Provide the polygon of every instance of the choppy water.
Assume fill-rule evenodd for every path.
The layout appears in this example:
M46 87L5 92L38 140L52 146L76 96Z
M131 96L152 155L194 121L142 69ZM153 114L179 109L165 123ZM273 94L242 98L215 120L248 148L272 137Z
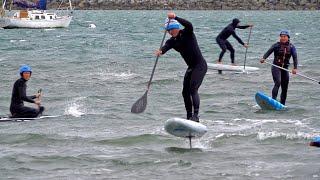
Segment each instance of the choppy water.
M244 23L249 22L255 24L248 53L247 64L261 68L258 73L244 74L226 73L219 75L210 69L200 89L201 101L201 117L203 124L208 126L209 132L199 140L194 141L194 149L188 149L188 141L168 135L163 128L164 123L169 117L185 117L183 101L181 94L183 77L186 67L178 53L172 51L160 58L151 89L148 96L148 106L145 113L137 115L130 113L131 105L144 93L155 59L153 53L159 46L163 33L161 25L166 15L166 11L76 11L74 20L68 29L28 30L24 29L0 30L0 73L0 115L8 114L12 85L18 77L17 70L21 64L30 64L33 68L33 75L28 85L28 93L33 94L39 87L44 90L43 104L47 109L46 114L59 117L29 122L0 124L0 179L320 179L319 149L308 146L310 139L319 133L319 85L315 83L297 76L291 77L287 101L288 110L279 112L269 111L262 111L255 105L254 94L260 90L270 94L273 85L269 65L261 65L257 61L269 47L277 40L279 30L286 28L291 30L292 41L297 48L301 73L320 79L319 50L319 30L320 16L318 11L306 12L264 11L178 11L177 15L190 20L194 25L197 38L204 56L209 63L216 60L220 51L214 38L233 17L239 17ZM245 50L231 37L232 43L236 49L236 63L243 64ZM238 30L238 35L246 42L249 30ZM229 53L224 56L224 62L229 63ZM94 29L85 27L92 23L98 27Z

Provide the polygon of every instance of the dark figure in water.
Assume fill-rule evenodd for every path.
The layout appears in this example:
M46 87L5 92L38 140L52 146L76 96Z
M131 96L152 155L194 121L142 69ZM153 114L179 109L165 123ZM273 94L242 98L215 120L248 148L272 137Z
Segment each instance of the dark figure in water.
M219 56L218 63L221 63L223 57L227 49L228 50L230 51L230 56L232 65L235 65L234 56L235 58L235 51L233 47L227 39L232 35L238 42L246 48L248 48L248 45L241 40L242 39L238 37L235 31L236 28L241 29L245 29L249 27L253 27L253 25L251 25L239 26L240 20L236 18L234 19L233 19L232 23L225 27L216 38L216 41L217 43L221 49L222 50Z
M166 23L165 27L166 29L172 37L166 41L165 45L161 49L156 51L155 55L159 56L165 53L172 48L179 52L188 66L184 77L183 88L182 94L184 99L185 107L187 114L187 118L194 121L199 122L199 114L200 98L198 92L198 90L202 82L207 71L207 64L205 60L202 55L197 42L196 37L193 31L193 25L188 21L184 19L178 17L172 12L168 13L169 25ZM180 29L180 24L184 26L184 29Z
M274 57L273 64L288 69L290 63L289 61L292 56L293 58L293 63L294 67L292 70L292 74L296 74L297 72L297 63L298 65L297 54L296 49L294 45L290 43L290 38L289 31L285 30L284 30L280 32L280 41L272 45L270 49L265 53L263 57L260 61L262 64L267 59L272 52L274 53ZM284 106L285 104L287 95L287 91L289 82L289 72L281 69L274 66L271 67L271 68L274 84L274 86L272 92L272 98L275 99L277 98L279 88L281 85L281 90L282 90L281 94L280 101Z
M314 139L308 144L311 146L320 147L320 137L318 136L316 137L312 138Z
M26 83L31 77L32 71L30 67L26 65L24 65L20 67L20 74L21 78L17 80L14 84L12 94L10 109L11 114L12 114L11 118L33 118L37 117L42 114L43 110L44 112L44 107L40 106L41 100L40 102L39 97L41 96L41 92L33 96L27 96L26 94L26 90L27 86ZM38 105L38 109L33 108L24 106L24 101L31 103L34 103ZM33 100L37 98L39 98L37 100Z

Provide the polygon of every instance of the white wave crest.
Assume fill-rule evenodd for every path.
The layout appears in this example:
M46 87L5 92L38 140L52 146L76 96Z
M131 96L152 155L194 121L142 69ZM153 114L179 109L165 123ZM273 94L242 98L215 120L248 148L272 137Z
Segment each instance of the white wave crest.
M65 113L63 114L67 115L70 115L76 117L81 117L81 116L86 114L86 108L85 110L83 102L82 100L86 98L84 97L79 97L81 98L77 98L74 100L70 102L72 103L68 103L67 107L65 109Z
M259 140L263 140L276 138L283 137L286 139L290 140L297 139L311 139L315 136L314 135L310 133L300 132L290 133L280 132L272 131L270 132L258 132L257 137Z
M115 72L101 71L103 72L99 72L98 74L100 78L98 79L107 80L111 80L109 79L116 80L125 80L133 78L135 75L136 74L129 72L131 71L123 72Z

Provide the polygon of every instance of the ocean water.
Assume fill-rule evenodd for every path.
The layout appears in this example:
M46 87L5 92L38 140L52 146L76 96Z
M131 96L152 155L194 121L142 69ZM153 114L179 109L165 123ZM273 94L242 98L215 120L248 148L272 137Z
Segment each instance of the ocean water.
M69 28L36 30L22 29L0 30L0 114L5 117L9 112L12 85L18 77L18 67L23 64L30 64L33 69L32 77L28 84L28 93L32 94L42 87L44 94L42 102L46 109L45 114L58 117L26 122L12 122L0 123L0 179L205 179L320 179L319 149L307 145L313 137L320 135L319 108L319 84L297 76L291 76L288 93L287 111L262 111L256 105L254 96L257 91L263 91L270 96L273 83L269 65L258 63L259 59L278 38L280 29L289 29L291 33L291 41L297 47L299 64L298 72L320 80L319 61L319 30L320 16L318 11L176 11L178 16L188 19L193 23L200 48L207 62L215 62L219 54L220 50L215 41L217 35L235 16L244 23L254 24L247 56L247 65L259 67L260 71L247 74L226 72L220 75L215 71L209 70L200 89L201 104L200 113L201 122L208 127L208 132L200 139L193 140L193 149L189 149L188 140L172 136L166 133L163 126L166 120L172 117L185 117L184 103L181 94L183 77L187 66L178 53L172 50L160 58L148 98L147 110L141 114L132 114L130 110L133 103L144 94L155 60L154 51L158 49L163 35L162 25L166 16L166 11L75 11L74 19ZM243 64L245 49L231 37L230 41L236 50L236 64ZM248 30L237 30L237 34L246 42L249 34ZM225 53L223 63L230 64L229 53ZM97 28L88 28L90 24L95 24Z

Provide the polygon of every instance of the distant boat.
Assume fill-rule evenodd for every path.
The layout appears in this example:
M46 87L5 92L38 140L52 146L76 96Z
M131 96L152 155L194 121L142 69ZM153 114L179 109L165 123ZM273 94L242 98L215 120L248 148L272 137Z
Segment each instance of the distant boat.
M46 0L40 0L36 3L29 2L24 0L12 0L12 4L21 8L25 8L22 10L20 10L14 13L13 16L8 16L4 15L6 4L6 0L3 3L1 13L2 17L0 17L0 27L7 29L12 28L64 28L68 27L72 19L71 15L62 16L58 16L55 12L47 12L46 7L47 3ZM69 1L69 8L72 13L72 6L70 0ZM33 8L30 11L29 8Z

